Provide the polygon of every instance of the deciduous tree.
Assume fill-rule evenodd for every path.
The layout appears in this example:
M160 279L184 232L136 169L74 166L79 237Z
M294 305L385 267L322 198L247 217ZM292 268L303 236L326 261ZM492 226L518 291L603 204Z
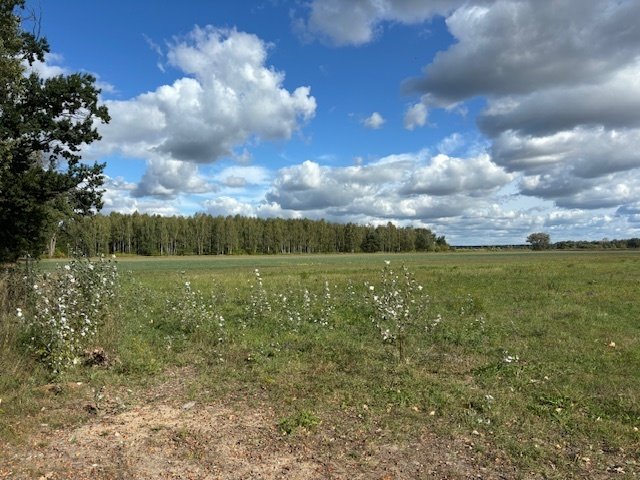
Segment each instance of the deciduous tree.
M43 250L55 227L63 217L73 214L87 214L101 207L104 164L87 165L81 161L80 148L100 138L95 126L96 119L107 123L109 119L106 107L99 104L99 92L91 75L83 73L43 78L31 67L37 61L43 61L50 48L46 40L25 29L24 0L0 0L0 263L14 260L25 253L37 257Z
M526 242L531 244L533 250L542 250L549 249L551 244L550 242L550 238L549 234L543 232L531 233L527 238Z

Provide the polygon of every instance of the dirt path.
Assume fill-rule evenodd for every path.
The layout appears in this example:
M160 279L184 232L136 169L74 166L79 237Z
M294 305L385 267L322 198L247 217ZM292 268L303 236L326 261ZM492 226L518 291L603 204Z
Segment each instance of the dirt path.
M472 438L446 442L427 432L421 433L419 441L404 446L387 441L385 432L370 425L350 429L346 436L326 420L311 432L299 431L292 435L283 435L278 426L278 420L269 406L261 402L236 400L225 402L184 401L184 372L175 372L168 381L137 396L134 404L128 407L117 395L104 392L98 409L92 410L95 405L87 401L89 392L79 393L75 407L90 411L88 421L71 429L54 428L44 425L21 446L0 445L0 479L72 479L385 479L441 478L446 479L486 479L513 478L514 472L505 466L476 458ZM344 424L344 419L336 419L336 424Z

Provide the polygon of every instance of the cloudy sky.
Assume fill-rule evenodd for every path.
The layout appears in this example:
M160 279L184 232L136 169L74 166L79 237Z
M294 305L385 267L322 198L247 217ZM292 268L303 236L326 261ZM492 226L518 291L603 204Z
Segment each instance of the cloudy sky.
M323 218L331 221L426 226L456 245L522 243L530 232L547 231L554 240L640 237L640 2L636 0L250 0L165 2L112 0L108 2L29 1L42 17L41 29L52 45L52 53L39 68L43 75L85 70L96 76L113 120L100 128L103 140L84 150L86 160L106 161L108 178L104 212L144 212L168 215L206 212L210 214Z

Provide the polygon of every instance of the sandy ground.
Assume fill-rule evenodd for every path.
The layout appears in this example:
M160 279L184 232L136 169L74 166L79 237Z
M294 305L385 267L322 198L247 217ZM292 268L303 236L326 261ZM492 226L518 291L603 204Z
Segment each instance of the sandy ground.
M517 472L492 451L481 437L443 439L417 425L413 443L394 444L391 434L372 423L352 418L326 419L310 432L299 428L291 435L284 435L278 425L278 419L267 403L258 399L230 399L226 401L208 402L203 400L189 401L185 385L189 370L171 372L165 383L128 396L126 392L91 391L88 386L76 385L50 386L43 389L43 395L58 395L60 388L74 390L64 408L83 409L82 421L73 428L53 428L46 423L18 445L0 444L0 479L265 479L374 479L383 480L432 478L437 479L484 479L543 478L532 472Z

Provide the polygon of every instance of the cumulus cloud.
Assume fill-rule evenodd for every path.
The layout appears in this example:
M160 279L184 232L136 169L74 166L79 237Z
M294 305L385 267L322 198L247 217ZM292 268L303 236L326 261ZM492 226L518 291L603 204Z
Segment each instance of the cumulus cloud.
M579 85L585 82L600 82L609 78L611 74L626 66L636 58L640 32L634 21L640 14L640 5L636 2L613 2L609 0L596 0L586 3L580 0L569 0L559 3L529 1L500 0L492 3L469 2L454 11L446 20L447 27L457 41L447 50L438 54L432 63L426 66L423 77L409 81L406 86L410 90L428 94L444 102L453 103L480 95L498 95L523 94L550 87Z
M255 208L249 203L242 202L232 197L225 196L221 196L214 199L208 200L203 203L208 213L214 216L238 215L251 217L256 215L255 212Z
M341 0L313 0L310 4L310 10L307 20L299 19L299 25L307 36L315 36L326 40L336 45L360 45L372 41L380 30L383 22L399 22L409 24L419 23L437 14L444 14L465 1L463 0L435 0L426 2L422 0L352 0L347 3Z
M463 146L465 142L462 135L456 132L450 135L442 140L438 143L437 148L438 152L445 154L450 154L456 151Z
M121 177L112 178L107 176L105 179L105 191L102 198L104 204L101 212L107 214L114 212L118 212L126 214L131 214L135 212L167 216L178 215L181 213L178 205L174 203L169 203L161 199L137 198L132 195L136 188L136 183L128 182Z
M168 198L174 198L181 193L203 193L214 189L201 177L195 164L169 159L156 159L148 163L147 169L139 183L131 194L136 197L147 196L147 195Z
M555 132L571 130L579 126L601 126L611 130L629 127L640 128L640 119L637 113L640 109L640 59L612 74L610 78L601 82L569 86L565 85L536 90L518 97L500 97L492 100L488 108L479 118L478 123L482 131L493 137L507 130L512 130L524 135L544 136Z
M521 243L531 231L548 230L555 240L574 238L596 239L612 235L612 231L628 231L630 225L640 221L640 209L631 199L637 198L640 179L634 176L625 180L622 173L610 176L605 186L594 179L583 179L584 183L576 187L570 182L562 182L556 177L519 176L494 163L487 152L468 157L451 157L444 154L430 155L427 149L419 152L388 156L374 162L344 167L324 165L310 160L280 169L264 199L253 210L258 216L266 216L267 212L284 217L305 217L376 224L392 221L404 225L424 226L445 234L454 244ZM514 197L514 192L556 200L556 208L548 202L528 207L521 196ZM619 209L618 214L600 213L604 207L618 206L621 201L629 206L625 209Z
M523 177L520 183L521 194L554 200L559 207L571 208L590 209L610 208L636 201L640 196L640 171L636 170L629 172L619 172L596 178L577 178L570 169L558 169L553 173L549 173Z
M64 57L57 53L49 52L44 55L44 61L36 60L30 65L27 61L23 61L23 65L27 72L35 72L44 80L62 75L69 75L76 72L73 71L64 65ZM101 79L100 75L94 73L90 74L96 79L95 84L98 89L102 92L111 93L115 91L115 87L107 82Z
M46 79L55 77L61 75L66 75L70 73L69 69L61 65L63 62L63 57L59 54L49 52L45 54L44 61L36 60L30 66L26 60L23 64L27 71L32 71L38 74L41 78Z
M215 176L225 185L234 188L239 188L251 185L265 185L270 180L270 172L264 167L255 165L257 166L231 166L224 169Z
M472 205L477 205L493 191L511 182L513 177L491 162L488 155L465 159L448 157L442 154L431 158L425 150L417 153L388 156L370 164L345 167L324 166L311 161L281 169L273 183L273 187L266 197L267 201L278 205L284 210L293 210L299 212L312 212L321 211L326 216L336 219L348 219L359 215L374 220L396 219L422 221L459 215Z
M596 208L628 201L639 192L626 187L625 176L615 173L625 172L634 177L640 165L640 120L637 114L640 107L640 28L635 20L640 16L640 2L597 0L587 3L577 0L549 3L530 0L485 2L475 0L458 6L446 15L446 26L456 41L445 50L438 53L420 76L404 82L404 92L420 95L421 103L430 108L450 108L477 97L486 98L486 107L477 118L479 128L491 141L491 154L494 162L513 174L522 174L521 193L553 201L568 208Z
M404 118L404 127L408 130L413 130L416 128L424 126L426 124L428 112L426 105L422 103L416 103L408 108L405 113Z
M385 122L385 120L379 112L373 112L370 116L364 119L362 123L367 128L375 130L380 129Z
M463 193L473 196L479 193L484 194L490 191L495 190L511 182L515 176L506 173L502 168L494 164L487 154L468 159L453 158L443 154L439 154L432 159L429 165L418 168L412 173L404 187L401 193L414 194L426 194L436 196L440 196Z
M149 168L138 191L142 195L173 195L181 186L170 182L167 166L177 170L176 162L186 163L180 169L189 176L188 189L193 192L201 187L194 180L196 174L193 165L211 163L224 157L234 157L234 149L250 141L289 139L303 124L315 115L316 103L307 86L298 87L291 92L283 87L284 74L266 64L269 46L256 36L235 30L197 27L188 35L175 40L168 46L167 63L185 74L170 85L165 85L129 100L106 102L112 118L111 123L100 128L103 138L98 148L104 153L119 152L131 157L147 159Z
M626 204L619 207L615 212L617 217L624 218L629 222L637 227L640 227L640 201Z
M535 173L550 172L550 167L560 166L577 178L595 178L614 172L631 170L640 167L640 129L608 130L601 126L589 128L578 127L570 131L561 131L545 136L524 135L511 130L501 133L494 141L492 148L493 157L496 162L512 171L521 171L527 173Z

